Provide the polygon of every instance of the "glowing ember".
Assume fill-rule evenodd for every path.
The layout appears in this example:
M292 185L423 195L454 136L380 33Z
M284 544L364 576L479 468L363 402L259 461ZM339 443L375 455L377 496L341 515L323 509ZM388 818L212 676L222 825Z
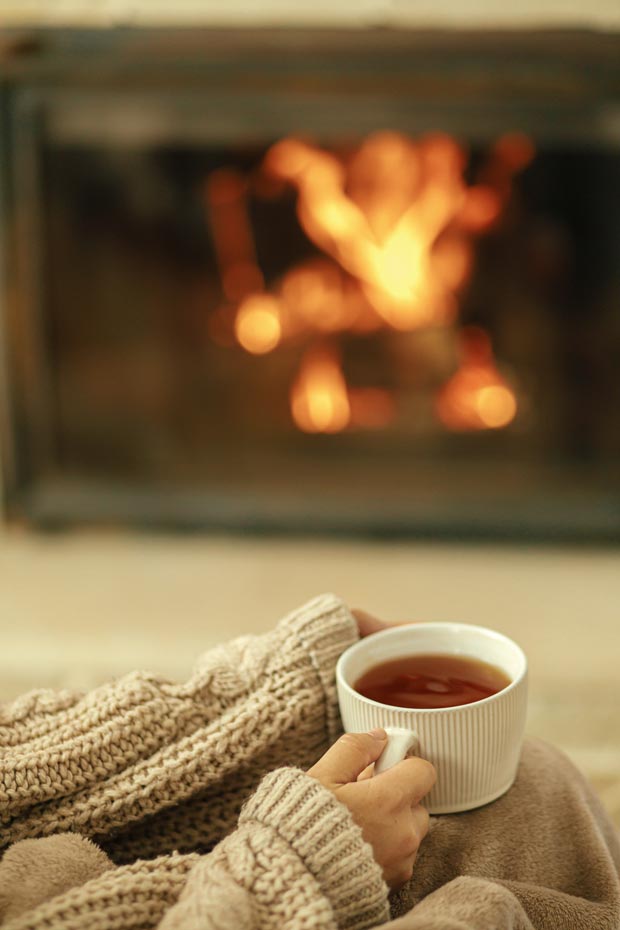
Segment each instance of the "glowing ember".
M516 413L517 407L513 392L506 386L497 384L481 388L477 393L476 400L476 410L482 422L489 428L499 428L505 426L513 420Z
M457 431L505 428L514 418L517 411L517 403L513 392L496 368L489 339L485 332L472 326L462 332L462 362L460 368L444 386L438 396L436 406L439 418L448 428Z
M295 422L302 431L314 433L334 433L345 429L349 423L351 412L346 385L341 369L337 353L326 348L312 349L304 356L298 375L291 392L291 410Z
M280 341L282 332L279 303L276 299L268 295L256 295L246 299L239 307L235 321L235 333L240 344L249 352L255 354L264 354L275 348Z

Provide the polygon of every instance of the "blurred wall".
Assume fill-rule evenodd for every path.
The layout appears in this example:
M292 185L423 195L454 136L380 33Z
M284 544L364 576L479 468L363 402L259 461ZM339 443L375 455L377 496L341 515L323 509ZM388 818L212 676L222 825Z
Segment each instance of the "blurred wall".
M67 24L97 26L125 23L150 25L223 24L323 23L327 24L392 25L475 28L516 27L567 25L612 28L620 26L620 8L616 0L600 0L587 4L574 0L521 0L517 3L501 5L489 0L439 0L344 0L339 5L323 0L308 4L296 4L290 0L193 0L181 0L173 5L167 0L0 0L0 12L6 25L42 25Z

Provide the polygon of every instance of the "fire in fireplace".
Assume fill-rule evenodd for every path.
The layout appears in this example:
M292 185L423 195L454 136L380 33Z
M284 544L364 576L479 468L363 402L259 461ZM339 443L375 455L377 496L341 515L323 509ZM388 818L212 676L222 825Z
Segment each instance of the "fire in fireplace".
M5 393L3 463L9 514L43 525L100 520L148 524L507 538L618 539L620 520L619 220L612 203L620 195L619 124L609 117L620 105L615 36L510 34L505 36L294 32L159 33L138 30L125 36L53 32L6 50L3 119Z
M341 339L357 335L365 339L381 331L409 333L435 327L447 343L454 344L459 315L459 294L471 278L476 239L500 223L511 193L513 176L533 160L533 143L522 134L502 135L478 168L476 184L464 180L467 159L463 148L451 136L434 134L418 140L384 130L339 153L289 137L270 147L257 173L248 177L225 167L210 174L205 185L207 213L216 249L222 293L228 302L212 316L213 337L231 345L233 338L248 352L261 356L288 342L305 346L289 392L291 418L301 431L332 434L347 429L382 429L398 420L399 384L380 387L372 383L349 388L342 366ZM447 430L497 429L507 426L518 412L514 392L497 369L489 336L480 328L467 327L458 333L459 367L436 393L435 414ZM294 262L267 290L259 263L248 208L248 196L278 198L290 186L295 190L298 224L320 255Z

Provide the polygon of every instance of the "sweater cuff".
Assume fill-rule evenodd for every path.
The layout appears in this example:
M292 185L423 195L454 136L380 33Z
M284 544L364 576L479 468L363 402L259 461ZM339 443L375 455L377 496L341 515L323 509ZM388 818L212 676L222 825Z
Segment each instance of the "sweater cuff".
M379 866L374 859L371 846L363 839L362 833L348 810L331 792L310 776L297 769L281 768L267 775L242 810L239 822L255 821L272 828L299 856L317 881L332 907L339 930L364 930L389 920L388 891Z
M333 594L324 594L312 600L285 618L281 623L294 633L303 645L321 682L326 698L328 736L332 742L341 734L342 729L338 707L335 673L336 664L341 653L360 639L356 621L347 605Z

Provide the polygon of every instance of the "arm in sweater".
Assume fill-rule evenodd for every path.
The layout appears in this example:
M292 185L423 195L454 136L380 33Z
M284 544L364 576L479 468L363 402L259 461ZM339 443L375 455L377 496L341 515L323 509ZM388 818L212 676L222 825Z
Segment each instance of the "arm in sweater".
M384 922L389 915L387 889L371 850L348 811L327 788L298 769L282 768L269 774L243 808L237 828L207 856L168 856L116 869L91 843L72 834L19 842L11 848L0 863L0 924L4 915L6 930L50 930L69 926L74 930L144 930L157 927L161 930L305 930L364 930Z
M313 601L284 619L273 632L260 637L245 637L206 653L189 682L175 685L146 673L135 673L83 696L65 693L35 692L0 710L0 849L14 840L70 830L100 837L175 805L212 786L235 786L235 776L259 757L275 759L275 765L292 760L301 765L311 764L338 735L338 717L333 670L338 657L358 636L354 618L343 603L329 594Z
M319 926L324 930L361 930L383 923L389 916L387 889L369 846L348 811L329 790L299 770L279 769L267 776L242 811L237 830L223 841L195 867L177 905L170 910L158 930L224 930L233 925L241 930L294 930Z

